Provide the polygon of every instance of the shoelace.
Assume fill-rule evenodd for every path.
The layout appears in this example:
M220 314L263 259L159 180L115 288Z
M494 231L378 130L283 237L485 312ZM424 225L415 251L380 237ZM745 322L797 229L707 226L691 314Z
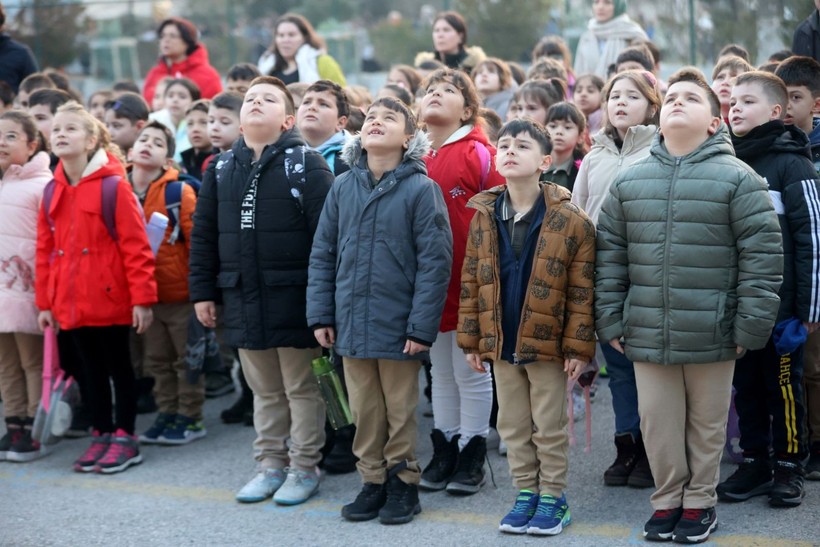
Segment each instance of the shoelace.
M688 520L699 521L706 512L704 509L684 509L682 517L682 520Z
M103 462L107 462L116 461L119 457L125 453L126 449L125 445L117 442L112 442L109 447L105 454L100 461Z
M543 496L539 501L536 511L536 515L541 516L545 516L551 518L555 515L555 512L558 506L556 498L549 496ZM542 503L545 499L552 502L550 503Z
M85 453L83 459L98 459L102 456L109 445L106 443L99 441L93 441Z
M529 512L530 497L524 495L520 495L516 498L516 502L510 513L517 514L525 514Z

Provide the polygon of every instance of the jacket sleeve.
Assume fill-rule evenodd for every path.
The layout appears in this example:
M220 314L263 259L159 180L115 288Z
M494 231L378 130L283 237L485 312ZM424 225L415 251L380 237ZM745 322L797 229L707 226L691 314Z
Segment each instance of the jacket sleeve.
M55 247L54 236L47 219L45 208L45 202L43 201L40 206L37 225L37 234L35 264L35 295L36 305L39 310L43 311L51 309L51 303L48 292L49 282L51 271L51 257Z
M731 228L735 239L738 256L737 310L734 322L734 340L737 345L747 349L761 349L766 345L775 322L780 302L778 291L783 279L783 254L781 230L766 184L759 176L750 171L743 174L730 204L729 212Z
M584 213L575 213L575 229L572 237L576 239L579 247L567 269L568 282L567 286L563 336L562 337L562 351L565 358L573 358L588 362L595 356L595 342L594 295L596 240L595 228Z
M817 179L817 174L811 161L803 157L799 157L794 161L789 163L786 170L783 174L791 179L783 188L783 202L790 232L794 246L794 265L796 288L796 315L801 321L820 322L820 255L820 186Z
M809 20L804 20L797 28L794 32L791 50L795 55L799 55L813 57L812 44L812 38L810 31ZM810 17L814 16L813 12Z
M332 56L325 54L318 56L317 63L317 70L321 79L325 79L333 81L343 87L346 87L346 81L343 73L340 67L336 61Z
M334 175L327 165L326 161L316 152L308 152L306 159L306 184L303 199L303 206L310 233L314 234L319 223L325 200L334 182Z
M479 353L479 344L481 337L479 322L478 294L479 290L478 276L478 243L481 239L481 214L474 214L470 224L465 256L461 273L461 285L457 337L457 345L467 353Z
M579 207L586 212L586 208L589 197L589 182L588 178L589 174L589 162L586 158L581 164L572 190L572 195L571 202Z
M223 90L221 78L218 72L212 65L204 65L201 69L197 82L201 90L201 96L205 99L210 99L221 92Z
M623 314L624 304L630 285L628 269L628 243L626 235L626 223L616 181L610 188L610 193L605 201L599 218L596 241L595 308L596 328L599 340L605 343L612 339L619 338L624 335Z
M219 238L218 219L218 201L215 171L216 162L211 162L203 176L203 181L197 198L196 207L193 218L193 227L190 237L189 284L190 298L192 302L215 301L219 299L219 291L217 287L217 279L220 268L218 242Z
M193 227L193 219L196 207L197 197L193 188L187 184L183 184L182 189L182 194L180 210L180 229L183 235L185 243L190 252L191 238Z
M436 339L451 276L453 257L453 241L447 208L441 190L435 182L425 177L425 182L415 201L412 214L413 234L417 266L413 299L407 326L407 337L431 345Z
M144 218L135 195L129 183L124 179L119 182L117 193L116 226L118 237L117 243L128 282L131 300L131 306L150 306L158 302L155 274L155 259L148 240Z
M335 317L336 264L339 251L338 244L339 234L338 230L339 214L339 188L344 186L344 180L348 177L340 177L339 181L334 184L326 198L314 236L309 262L306 313L308 326L312 329L324 326L335 326Z

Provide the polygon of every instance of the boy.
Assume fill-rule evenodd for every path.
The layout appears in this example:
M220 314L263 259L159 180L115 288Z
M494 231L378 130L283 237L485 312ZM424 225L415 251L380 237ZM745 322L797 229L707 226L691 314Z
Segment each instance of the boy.
M242 96L247 92L248 86L252 80L261 75L259 70L256 65L249 63L239 63L230 67L226 76L226 87L225 91L237 93Z
M350 109L347 97L340 85L328 80L319 80L309 86L305 93L297 114L297 126L309 147L314 150L318 151L327 162L331 170L337 176L349 170L349 165L337 159L348 135L344 129L346 125Z
M304 142L294 128L294 108L290 94L280 79L264 76L251 81L240 114L242 135L229 152L222 154L208 165L198 198L191 241L190 290L198 319L205 327L216 327L216 301L221 297L224 304L225 343L239 348L241 366L254 395L255 456L260 472L237 493L238 502L261 502L272 495L277 503L290 505L304 502L318 490L319 478L316 468L324 440L325 407L310 362L321 354L318 345L304 318L309 251L325 198L333 182L333 175L317 153L304 149ZM297 170L289 154L300 156L301 170Z
M492 361L498 393L498 431L507 448L510 473L518 493L513 509L499 522L501 532L537 535L557 535L572 521L564 491L567 484L568 449L566 395L567 376L576 378L595 354L593 303L595 229L586 214L570 202L571 192L553 183L539 184L540 173L550 165L549 136L533 122L526 119L509 122L500 130L496 160L499 174L506 179L506 186L498 186L473 197L468 205L478 211L471 222L465 261L463 266L457 342L466 354L468 364L478 373L486 372L482 361Z
M119 146L127 158L136 140L138 135L149 119L149 111L148 104L142 96L136 93L128 92L123 92L119 97L106 103L104 117L104 122L111 136L112 141Z
M39 89L31 93L28 100L28 111L34 119L38 129L43 135L47 142L50 142L51 129L54 116L58 108L72 99L69 94L59 89Z
M725 124L729 124L728 116L730 105L731 90L734 84L736 77L740 74L754 70L752 66L744 59L735 55L731 54L719 58L712 72L712 81L711 88L719 98L721 110L721 117Z
M452 258L452 240L446 207L441 190L428 176L421 160L430 147L425 134L416 130L416 119L407 106L394 98L383 98L370 105L361 135L351 138L342 157L351 170L337 178L321 216L310 259L307 320L320 344L342 356L355 429L353 451L359 459L357 467L364 484L355 501L342 507L342 517L350 521L365 521L378 517L383 524L409 523L421 510L418 498L420 468L415 453L417 430L418 376L422 360L428 358L430 345L435 341L449 281Z
M805 409L802 384L803 366L803 344L807 332L815 332L820 321L819 288L816 269L820 248L820 229L817 225L819 206L817 173L809 158L809 143L806 134L794 125L786 126L782 120L789 106L787 89L781 78L766 72L754 71L739 75L732 91L730 117L735 154L766 180L779 219L783 237L784 273L775 333L761 350L750 351L739 360L733 383L740 428L740 445L745 459L735 473L718 486L717 493L722 501L744 501L756 495L768 494L770 506L793 507L800 504L805 494L802 460L807 456L803 427ZM804 329L799 339L787 347L779 330L791 322ZM769 459L770 449L774 456L774 463Z
M715 490L724 443L735 360L746 350L764 348L771 332L779 301L777 291L782 280L782 240L775 212L763 181L746 165L734 157L727 127L721 123L721 103L697 68L684 68L673 74L660 115L660 134L652 146L651 155L626 169L614 180L598 223L595 294L597 336L634 362L642 433L656 489L651 498L654 513L644 527L644 538L689 543L705 541L717 527Z
M196 196L192 187L177 181L179 172L171 166L175 144L174 137L170 130L158 121L150 121L140 130L133 148L131 168L128 177L136 194L142 202L146 220L155 212L168 216L166 198L168 185L181 184L178 219L180 236L171 244L173 227L169 224L157 255L155 275L157 283L159 302L153 307L154 321L143 336L145 371L155 379L154 394L159 412L152 426L140 436L140 442L173 445L185 444L205 436L206 431L202 423L202 408L204 401L204 387L201 378L197 384L189 384L186 374L186 346L188 339L188 328L194 306L189 302L188 285L188 260Z
M208 137L212 146L220 152L225 152L231 149L232 145L240 136L240 110L243 105L243 96L233 92L223 92L212 98L208 111Z
M201 99L194 102L189 108L186 113L185 121L191 148L181 153L181 165L184 171L198 180L202 180L203 173L210 159L219 151L214 149L208 136L208 113L211 103L210 99Z
M29 106L29 98L30 94L39 89L57 89L57 87L51 79L45 74L41 72L36 72L26 77L21 83L17 94L15 98L15 104L17 108L27 110Z
M820 63L810 57L794 56L782 61L775 74L783 80L789 93L789 104L784 122L801 128L809 137L813 162L816 170L820 173L820 119L814 117L814 113L820 109ZM806 341L804 352L804 383L806 399L806 408L810 447L810 457L806 467L806 478L813 480L820 480L820 332L810 333Z

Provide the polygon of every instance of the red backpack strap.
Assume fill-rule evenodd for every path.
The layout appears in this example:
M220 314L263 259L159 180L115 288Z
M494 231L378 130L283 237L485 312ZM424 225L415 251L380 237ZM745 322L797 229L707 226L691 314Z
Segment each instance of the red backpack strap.
M490 174L491 162L490 152L483 143L474 140L474 147L479 157L481 169L479 191L484 191L486 183Z
M102 212L103 220L111 238L116 242L118 238L116 227L116 211L117 193L120 177L115 175L102 178L101 201L102 199Z

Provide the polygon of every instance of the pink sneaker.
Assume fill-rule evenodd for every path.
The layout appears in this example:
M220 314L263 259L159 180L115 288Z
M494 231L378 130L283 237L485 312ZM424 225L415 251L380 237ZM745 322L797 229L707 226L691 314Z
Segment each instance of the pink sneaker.
M129 434L120 428L110 436L110 444L102 457L98 459L94 468L94 472L107 474L120 472L125 470L130 466L138 464L142 462L142 458L139 451L139 442L137 437Z
M109 447L110 439L110 433L103 434L95 430L92 435L92 441L90 446L81 457L74 462L74 470L78 472L92 472L97 462L105 453Z

